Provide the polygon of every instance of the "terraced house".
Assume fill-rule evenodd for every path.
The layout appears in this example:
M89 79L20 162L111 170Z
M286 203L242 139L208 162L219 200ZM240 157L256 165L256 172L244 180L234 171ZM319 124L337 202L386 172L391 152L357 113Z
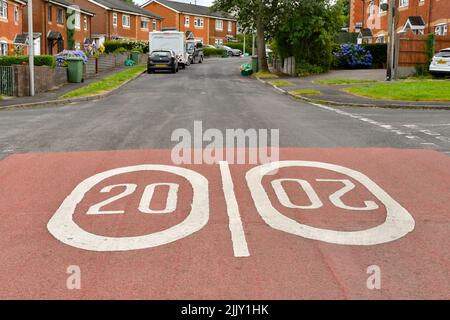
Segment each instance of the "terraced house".
M450 22L450 0L397 0L399 8L399 20L397 32L410 31L418 34L433 33L439 36L443 36L447 35ZM364 42L374 42L383 43L388 41L388 12L382 8L382 4L390 2L387 0L350 0L350 32L360 32L360 36L364 39Z
M95 14L81 7L74 7L72 3L67 0L33 0L33 26L35 46L35 54L49 54L53 55L69 48L69 40L68 29L73 30L73 39L76 49L81 49L85 41L91 37L91 20ZM25 7L23 11L24 20L23 27L24 33L16 38L16 42L24 44L26 41L26 33L28 30L28 13ZM68 19L68 12L73 12L70 10L74 10L74 15Z
M148 41L149 37L149 32L161 29L161 25L162 17L152 12L133 4L127 3L121 0L70 0L74 3L86 8L95 13L95 17L92 22L92 37L98 45L106 40L122 39L135 40L143 40Z
M237 26L236 19L226 14L218 12L212 12L209 7L197 5L166 0L150 0L142 5L142 7L164 17L163 25L163 29L175 30L192 33L196 40L200 41L204 44L222 44L237 37Z
M14 41L17 35L22 34L22 8L25 4L25 1L15 0L0 0L0 55L8 55L14 53Z

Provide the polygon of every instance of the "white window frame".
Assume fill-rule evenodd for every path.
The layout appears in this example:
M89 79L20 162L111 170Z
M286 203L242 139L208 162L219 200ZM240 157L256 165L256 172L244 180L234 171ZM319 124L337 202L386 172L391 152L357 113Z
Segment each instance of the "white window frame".
M8 17L8 4L6 0L0 0L0 18L7 19Z
M233 32L233 25L232 21L228 21L228 31L229 33Z
M122 27L125 28L129 29L131 25L131 17L128 15L124 15L123 13L122 18ZM127 22L129 23L126 23Z
M184 26L186 27L190 27L190 16L185 16L184 19Z
M18 5L14 5L14 21L16 25L19 23L19 9Z
M223 26L224 22L223 24L224 21L219 19L216 19L215 22L215 30L219 31L223 31Z
M88 18L85 14L83 18L84 30L87 31L88 29Z
M4 56L8 55L8 43L5 41L0 41L0 56Z
M157 20L155 19L152 20L152 25L153 31L156 31L157 29Z
M369 9L369 17L373 17L375 14L375 4L373 0L369 2L368 11Z
M381 35L376 38L376 43L380 43L382 44L386 43L386 35L384 34Z
M81 15L79 11L75 11L75 29L80 30L81 28Z
M118 18L118 17L117 13L113 13L112 20L112 22L113 26L117 26Z
M380 0L379 3L379 12L382 13L387 12L387 10L383 10L381 7L382 5L386 3L387 5L388 1L389 0Z
M56 23L59 25L64 25L65 15L65 13L63 9L61 8L57 8L56 17ZM59 21L59 13L61 13L62 21Z
M204 19L199 17L195 17L197 18L194 18L194 27L198 29L203 29L204 27Z
M444 36L448 34L448 24L446 23L442 23L444 24L439 24L435 26L435 34L439 36Z
M401 8L410 6L409 5L409 0L400 0L399 3L399 7Z

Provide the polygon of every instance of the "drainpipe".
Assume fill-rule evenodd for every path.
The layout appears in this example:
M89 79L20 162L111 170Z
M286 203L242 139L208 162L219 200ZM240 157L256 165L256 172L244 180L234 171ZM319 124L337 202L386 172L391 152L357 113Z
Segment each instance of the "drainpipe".
M431 33L431 18L433 5L431 4L433 4L433 0L430 0L429 5L428 22L428 33Z

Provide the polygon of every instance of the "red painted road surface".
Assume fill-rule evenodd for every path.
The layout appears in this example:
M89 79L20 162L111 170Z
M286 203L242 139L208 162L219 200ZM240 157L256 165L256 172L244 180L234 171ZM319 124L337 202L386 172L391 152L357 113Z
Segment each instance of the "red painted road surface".
M256 178L260 172L253 170L254 178L248 173L255 165L216 165L172 166L169 150L30 154L10 156L0 162L0 298L77 299L81 298L162 299L343 299L362 299L450 298L450 157L431 151L380 149L282 149L280 158L287 166L279 169L276 174L262 177L259 184ZM80 268L81 290L67 290L67 268L74 265ZM367 268L374 265L380 268L381 290L367 289ZM174 167L189 169L190 179L169 170ZM330 164L346 167L345 172L336 172ZM172 167L160 167L142 165L164 165ZM101 175L106 171L126 167Z

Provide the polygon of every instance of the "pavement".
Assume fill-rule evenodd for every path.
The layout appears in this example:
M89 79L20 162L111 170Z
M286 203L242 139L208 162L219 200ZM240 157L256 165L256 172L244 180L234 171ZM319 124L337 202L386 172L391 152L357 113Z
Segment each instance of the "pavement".
M450 124L446 110L368 109L314 105L294 99L252 79L239 76L239 66L244 61L238 58L206 62L175 74L145 74L101 100L76 103L61 107L2 111L0 118L0 272L0 298L61 299L327 299L450 299L450 219L448 212L450 177ZM212 128L225 134L226 129L279 129L279 161L274 159L274 168L251 163L175 164L172 151L180 141L173 132L194 132L194 121L201 121L203 133Z
M305 77L294 77L282 76L281 79L289 81L296 84L291 86L284 86L281 88L287 92L297 90L303 90L308 89L321 91L321 94L309 95L301 95L301 97L307 101L330 105L339 106L369 107L390 108L435 109L450 110L450 102L403 101L393 100L371 99L354 95L344 92L343 89L355 86L369 86L373 84L330 85L316 83L317 80L334 79L374 80L381 82L385 80L386 71L381 69L370 70L333 70L326 74L316 75Z

